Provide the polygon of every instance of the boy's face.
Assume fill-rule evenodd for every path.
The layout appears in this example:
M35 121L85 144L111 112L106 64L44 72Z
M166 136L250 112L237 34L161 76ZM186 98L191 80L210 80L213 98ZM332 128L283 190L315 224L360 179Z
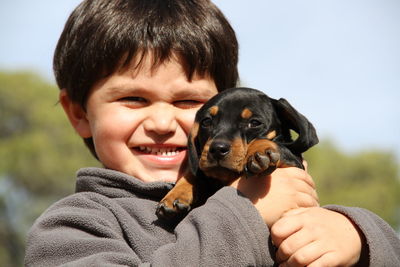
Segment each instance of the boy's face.
M166 61L155 69L151 69L150 56L147 56L139 69L127 68L110 76L96 84L92 89L89 95L85 114L82 119L80 127L75 127L82 137L92 137L95 145L97 155L105 167L126 173L147 182L158 181L175 182L183 173L181 166L186 157L187 145L187 139L197 110L210 98L217 93L216 85L210 78L194 76L189 82L180 63L174 60Z

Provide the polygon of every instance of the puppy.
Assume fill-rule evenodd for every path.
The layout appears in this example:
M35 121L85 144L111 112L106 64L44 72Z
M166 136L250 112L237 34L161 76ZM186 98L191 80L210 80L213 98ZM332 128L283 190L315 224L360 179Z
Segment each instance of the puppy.
M303 115L298 112L284 99L277 100L269 97L261 91L249 88L232 88L224 91L211 98L196 114L194 125L189 136L188 145L188 155L189 167L187 173L179 180L171 191L158 204L156 212L158 218L173 221L181 219L192 208L200 205L221 187L228 184L241 177L251 177L259 175L268 175L277 168L293 166L304 169L301 154L314 145L318 143L318 138L314 127ZM292 138L292 131L296 132L297 138Z

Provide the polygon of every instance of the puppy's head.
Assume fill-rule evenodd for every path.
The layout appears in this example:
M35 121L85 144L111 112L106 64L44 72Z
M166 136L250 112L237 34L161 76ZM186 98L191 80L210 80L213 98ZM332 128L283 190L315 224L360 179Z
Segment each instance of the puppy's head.
M307 119L292 108L286 100L275 100L270 98L262 92L254 89L246 88L232 88L222 92L212 98L197 112L194 125L189 138L189 165L194 175L200 170L210 177L216 178L224 182L237 178L244 170L247 147L252 140L259 138L266 138L275 142L282 142L296 153L302 153L315 142L316 135L314 129ZM290 135L290 128L299 133L299 137L293 141ZM309 140L305 140L302 136L306 136Z

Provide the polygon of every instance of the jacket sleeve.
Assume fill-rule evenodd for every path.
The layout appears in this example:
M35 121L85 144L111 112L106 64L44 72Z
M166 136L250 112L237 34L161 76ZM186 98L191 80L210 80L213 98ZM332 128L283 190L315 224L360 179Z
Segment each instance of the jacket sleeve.
M273 262L269 250L269 231L257 211L248 199L242 196L233 188L225 187L209 198L206 204L193 210L173 230L172 237L166 240L165 233L159 240L154 233L149 234L148 247L134 248L135 244L128 245L126 233L122 228L131 226L122 224L105 204L87 197L81 197L68 198L58 203L45 212L34 224L29 234L25 259L25 266L272 266ZM142 260L137 250L152 250L151 257ZM131 231L141 230L132 225Z
M88 194L75 194L57 202L47 210L35 221L28 234L25 257L25 266L132 266L140 261L123 239L122 229L119 227L118 222L110 210L101 202L101 198Z
M349 218L360 230L364 234L366 245L365 250L366 248L365 254L361 261L367 263L362 266L400 266L400 237L385 221L370 211L361 208L351 207L346 207L335 205L330 205L325 207L326 208L341 213Z
M243 196L235 189L229 187L225 187L207 200L206 204L192 211L176 228L177 244L171 244L160 249L154 253L153 266L273 266L272 253L272 245L268 228L257 211L248 199ZM190 255L189 259L186 255Z

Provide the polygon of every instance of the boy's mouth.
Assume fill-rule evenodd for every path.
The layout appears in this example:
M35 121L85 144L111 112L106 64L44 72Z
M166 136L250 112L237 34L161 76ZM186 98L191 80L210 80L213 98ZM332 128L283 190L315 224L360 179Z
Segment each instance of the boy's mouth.
M152 155L163 156L175 156L177 155L185 149L184 147L154 147L144 146L143 146L136 147L137 150L143 153Z
M179 168L186 158L187 152L187 146L167 145L140 145L133 148L137 157L142 163L149 168L154 169L172 169Z

